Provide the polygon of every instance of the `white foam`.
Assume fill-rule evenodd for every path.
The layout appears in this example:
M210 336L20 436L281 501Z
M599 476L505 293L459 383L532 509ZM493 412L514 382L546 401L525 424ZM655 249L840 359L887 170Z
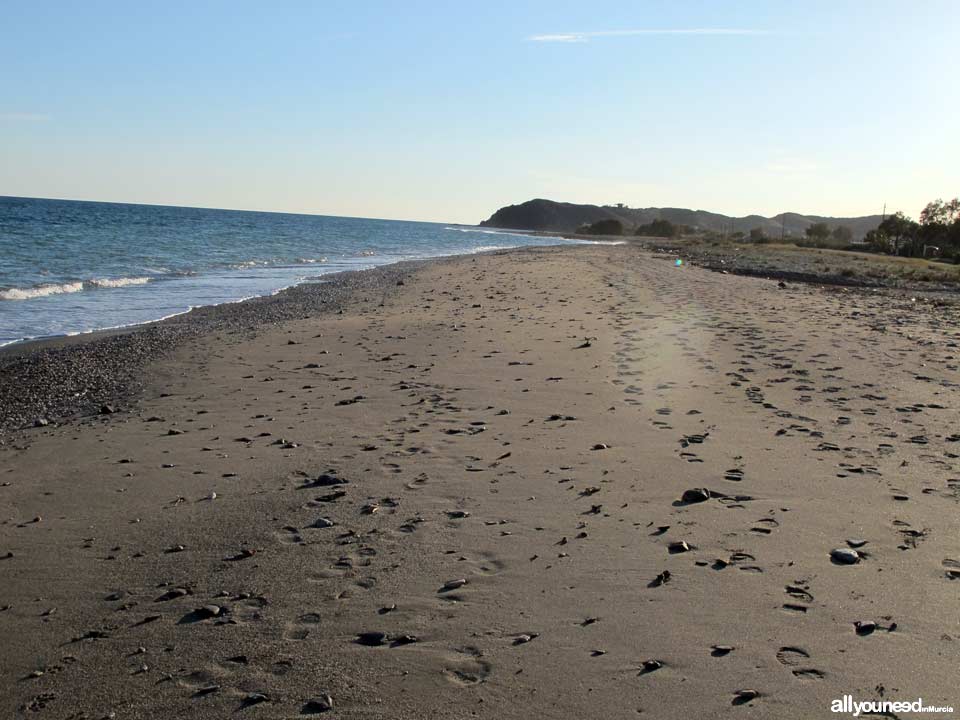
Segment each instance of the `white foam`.
M147 284L154 279L149 277L133 277L129 278L96 278L86 281L79 281L57 284L50 283L26 288L11 288L0 291L0 300L29 300L54 295L81 292L88 289L112 289Z
M133 278L125 278L111 279L107 278L99 279L94 279L89 281L92 286L104 288L116 288L134 285L143 285L151 282L152 278L146 277L135 277Z
M47 284L29 288L11 288L4 290L0 290L0 299L5 300L26 300L43 297L51 295L80 292L85 288L83 282L71 282L73 283L53 284Z

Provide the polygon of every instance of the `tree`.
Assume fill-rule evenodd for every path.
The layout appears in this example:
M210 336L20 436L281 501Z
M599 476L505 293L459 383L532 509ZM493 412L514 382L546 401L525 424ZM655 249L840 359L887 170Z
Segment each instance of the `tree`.
M618 219L601 219L587 226L582 227L578 230L583 234L602 235L623 235L623 225Z
M894 254L900 254L903 247L913 245L920 225L899 211L883 220L878 227L878 231L890 239Z
M877 229L874 229L867 232L864 239L865 243L871 251L881 253L890 253L893 248L892 244L889 238Z
M639 236L658 237L670 238L680 234L681 228L667 220L657 219L649 223L637 227L635 234Z
M948 226L960 220L960 198L955 198L947 203L940 199L928 203L920 215L920 225L932 225L936 224Z
M830 237L831 233L829 226L825 223L821 222L819 223L815 223L806 228L805 235L811 240L815 242L823 242Z
M767 237L762 227L754 227L749 232L749 238L751 242L758 243L763 243L767 241Z
M853 236L852 230L846 226L836 226L832 232L832 239L841 245L847 245L851 243Z

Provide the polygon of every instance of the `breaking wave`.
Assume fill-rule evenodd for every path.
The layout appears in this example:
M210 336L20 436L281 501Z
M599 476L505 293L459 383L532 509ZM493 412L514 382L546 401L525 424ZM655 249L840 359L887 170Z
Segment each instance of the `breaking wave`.
M132 278L101 278L57 284L53 283L42 284L24 288L14 287L0 290L0 300L27 300L62 294L75 293L93 289L106 289L119 288L134 285L143 285L151 282L154 278L144 277L136 277Z

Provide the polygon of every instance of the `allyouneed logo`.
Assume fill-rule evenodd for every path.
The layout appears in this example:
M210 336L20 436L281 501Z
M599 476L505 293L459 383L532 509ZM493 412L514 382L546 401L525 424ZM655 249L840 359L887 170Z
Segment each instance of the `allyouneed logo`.
M898 713L953 713L953 707L924 705L922 698L912 701L855 701L852 696L846 695L839 699L832 700L831 711L835 713L846 713L858 718L861 714Z

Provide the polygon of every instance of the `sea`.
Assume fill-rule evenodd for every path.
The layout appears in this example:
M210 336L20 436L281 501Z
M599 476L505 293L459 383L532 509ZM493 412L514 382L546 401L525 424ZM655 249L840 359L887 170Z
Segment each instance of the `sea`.
M580 242L472 226L299 214L9 197L0 197L0 346L31 339L72 335L151 322L186 312L193 308L227 303L270 294L301 283L322 282L329 273L364 269L401 261L524 246Z

